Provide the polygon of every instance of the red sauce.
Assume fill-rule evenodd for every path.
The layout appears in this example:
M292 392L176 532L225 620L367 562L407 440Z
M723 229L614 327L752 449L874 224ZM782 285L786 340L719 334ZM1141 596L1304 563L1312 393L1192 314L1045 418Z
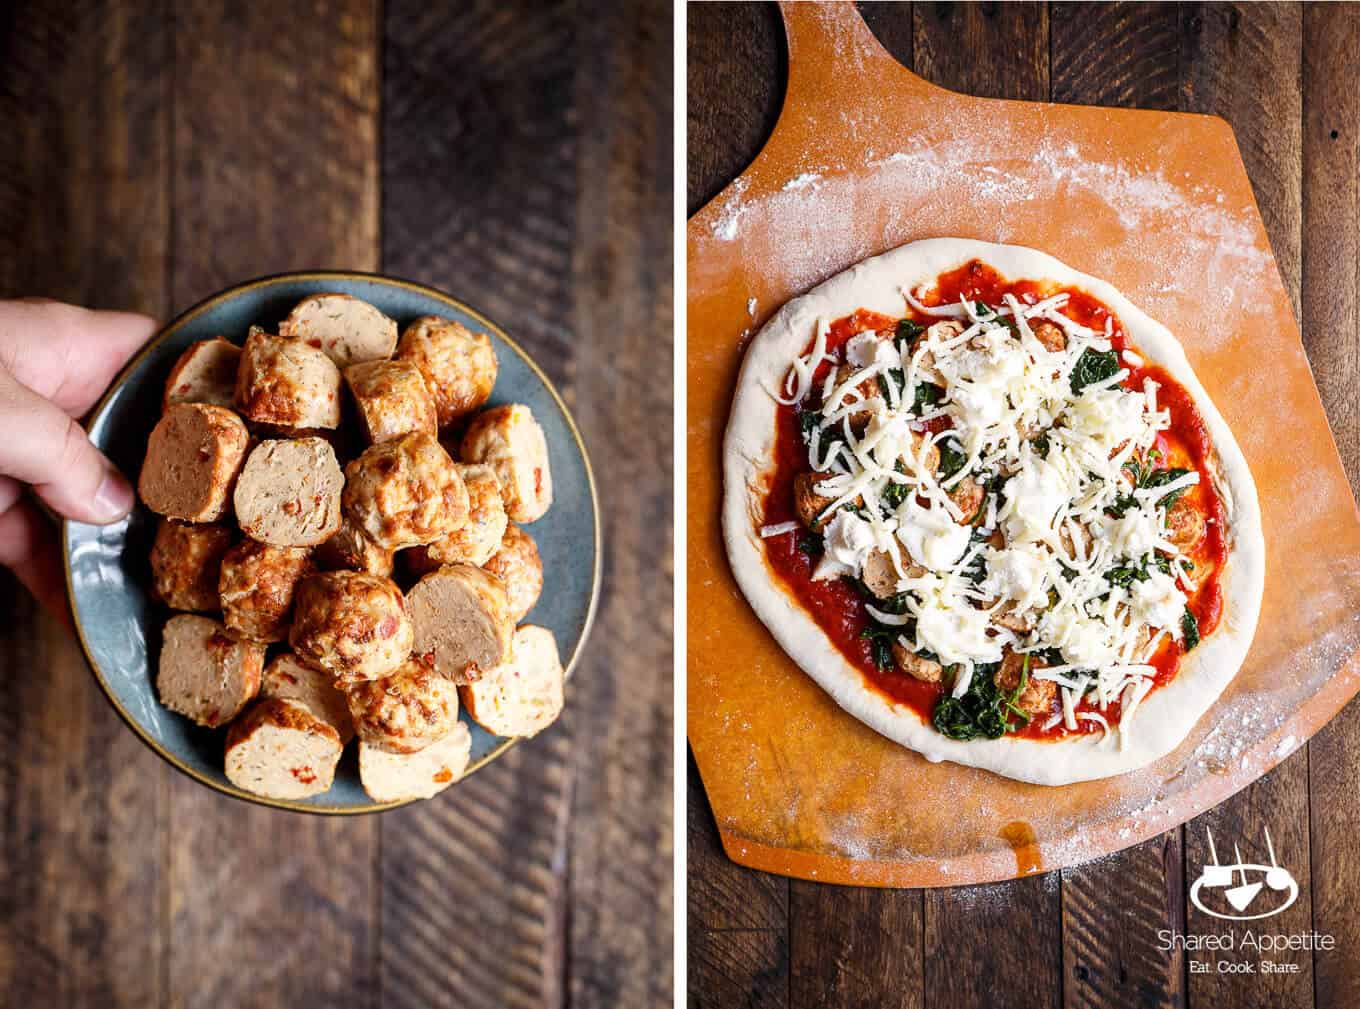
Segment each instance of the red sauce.
M1206 533L1199 544L1185 555L1195 560L1197 586L1186 602L1199 623L1201 637L1209 637L1223 615L1220 576L1226 557L1223 505L1211 478L1212 444L1204 422L1188 392L1159 366L1132 367L1123 386L1141 391L1145 377L1158 382L1158 405L1170 411L1171 427L1156 440L1168 466L1199 470L1201 482L1182 496L1206 517ZM802 530L764 539L767 562L851 664L863 674L868 684L894 702L907 706L928 723L944 687L924 682L897 670L881 671L873 662L871 646L859 636L869 621L862 595L844 579L812 581L813 562L798 546ZM974 261L940 276L925 305L957 303L960 298L1000 305L1008 292L1024 304L1034 304L1059 292L1069 295L1063 313L1084 326L1103 332L1109 320L1111 345L1120 352L1129 345L1120 321L1109 308L1085 291L1026 280L1009 282L987 265ZM763 525L795 521L793 480L809 466L794 407L780 405L776 415L775 462L766 497ZM830 324L826 349L833 354L858 332L895 330L898 318L861 309ZM1097 722L1079 719L1076 732L1066 730L1061 721L1046 731L1042 715L1010 734L1024 738L1053 739L1101 731ZM1155 667L1154 690L1175 679L1184 647L1168 637L1149 663ZM1099 712L1113 727L1122 713L1119 700L1102 708L1088 700L1081 700L1075 710ZM816 388L833 364L824 361L813 376ZM905 316L925 325L935 321L908 308Z

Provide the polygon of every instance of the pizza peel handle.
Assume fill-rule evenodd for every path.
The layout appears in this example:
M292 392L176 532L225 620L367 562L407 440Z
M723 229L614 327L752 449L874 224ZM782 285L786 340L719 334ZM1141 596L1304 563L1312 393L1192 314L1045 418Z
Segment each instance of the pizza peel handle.
M774 132L751 165L688 224L688 735L726 850L735 861L765 870L833 882L886 886L949 885L997 880L1068 865L1139 843L1211 807L1266 772L1326 723L1360 687L1360 523L1231 128L1219 117L973 98L931 85L900 65L875 39L850 2L781 4L789 48L788 90ZM763 321L786 301L868 257L917 239L944 236L1017 244L1047 251L1078 270L1109 282L1175 334L1243 450L1259 491L1267 553L1265 599L1253 648L1230 687L1175 752L1138 772L1059 788L1041 788L950 763L930 764L845 714L787 657L745 603L728 566L720 528L722 438L744 349ZM1307 472L1308 507L1299 508L1300 473Z

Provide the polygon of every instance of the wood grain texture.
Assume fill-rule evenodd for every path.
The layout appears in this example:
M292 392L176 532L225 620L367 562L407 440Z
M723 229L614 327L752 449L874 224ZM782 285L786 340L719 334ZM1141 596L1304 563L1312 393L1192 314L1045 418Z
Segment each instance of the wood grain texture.
M181 308L231 283L274 271L328 266L370 269L378 267L378 23L369 0L344 0L300 8L295 5L254 5L234 11L208 2L175 5L172 301ZM175 776L166 842L170 893L168 1000L174 1006L377 1005L375 882L379 821L374 818L313 818L225 801L186 778Z
M790 883L790 1005L844 1009L922 1009L926 1004L923 987L925 969L924 944L923 895L921 891L844 888L793 879Z
M0 571L0 664L8 685L0 713L0 1005L141 1007L163 1004L166 955L162 917L168 891L160 867L170 770L127 730L99 691L70 632L42 613L9 573ZM130 309L161 315L167 308L169 38L161 6L88 3L59 7L21 2L0 15L0 296L43 295L98 307Z
M670 384L655 379L671 356L671 14L660 2L603 10L576 4L471 4L449 9L396 1L385 8L389 30L384 62L384 268L462 296L504 325L560 386L590 449L604 512L605 592L589 645L575 674L562 723L471 778L444 800L405 810L383 823L383 1006L426 1006L446 991L462 1006L659 1005L671 1001L671 584ZM448 934L497 935L499 956L472 948L450 960L443 945Z
M990 2L973 4L912 3L913 33L912 69L933 83L976 96L1026 100L1045 100L1049 98L1049 16L1047 4ZM894 52L902 60L905 54Z
M1180 41L1180 19L1175 3L1057 3L1050 6L1051 97L1054 102L1166 110L1175 110L1178 100Z
M1360 80L1354 55L1360 46L1360 7L1348 5L1305 8L1303 31L1303 165L1302 318L1304 338L1327 413L1353 488L1360 487L1360 416L1355 392L1360 353ZM1313 927L1336 937L1338 951L1360 949L1360 855L1354 846L1360 823L1355 797L1360 794L1360 708L1353 703L1308 743ZM1318 1007L1360 1005L1360 963L1355 956L1320 954L1314 957L1315 1003Z

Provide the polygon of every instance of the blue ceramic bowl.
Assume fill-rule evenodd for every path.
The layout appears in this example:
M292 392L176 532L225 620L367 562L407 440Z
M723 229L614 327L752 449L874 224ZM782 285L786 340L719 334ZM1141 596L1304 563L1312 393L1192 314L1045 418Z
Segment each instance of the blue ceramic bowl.
M251 323L273 330L297 302L316 292L340 291L372 303L401 326L427 313L456 319L491 336L500 364L491 403L519 402L529 405L546 433L554 479L554 504L545 517L528 527L541 553L546 582L539 602L526 619L553 631L568 674L578 657L594 616L600 581L600 528L593 476L579 432L555 388L521 348L493 322L450 296L413 283L358 273L326 272L277 275L239 285L205 300L169 324L127 366L91 414L89 436L135 483L151 431L159 417L163 387L174 362L188 344L220 334L241 343ZM151 598L149 557L157 517L139 504L126 521L103 527L68 521L62 525L68 593L82 646L98 682L120 715L155 752L196 780L223 793L254 802L308 812L336 814L376 811L403 804L370 801L359 783L354 745L347 748L332 788L325 794L299 801L269 800L237 789L222 773L225 730L200 727L160 706L153 687L163 625L171 612ZM506 751L515 741L494 737L469 720L472 737L471 772Z

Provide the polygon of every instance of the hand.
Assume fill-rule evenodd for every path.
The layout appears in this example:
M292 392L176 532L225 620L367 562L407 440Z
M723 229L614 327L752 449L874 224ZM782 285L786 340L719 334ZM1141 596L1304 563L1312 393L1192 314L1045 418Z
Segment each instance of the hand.
M134 505L133 489L107 458L91 444L77 419L89 410L127 359L152 336L157 324L150 318L132 313L93 311L48 300L0 301L0 564L11 569L32 594L60 619L69 624L57 530L25 492L27 486L58 514L84 522L107 524L122 519Z

